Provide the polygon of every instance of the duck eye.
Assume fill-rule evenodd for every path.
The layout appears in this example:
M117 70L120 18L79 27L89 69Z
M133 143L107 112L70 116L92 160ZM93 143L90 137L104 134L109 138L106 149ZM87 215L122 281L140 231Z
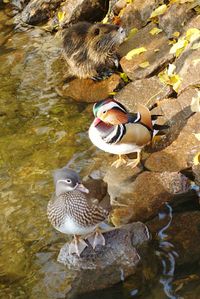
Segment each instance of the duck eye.
M71 179L67 179L66 182L70 184L72 182Z
M104 111L102 113L104 114L108 111Z

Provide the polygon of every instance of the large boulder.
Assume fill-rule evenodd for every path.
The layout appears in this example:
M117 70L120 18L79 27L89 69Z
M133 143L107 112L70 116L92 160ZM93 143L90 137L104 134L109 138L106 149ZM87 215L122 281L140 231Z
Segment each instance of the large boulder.
M171 90L169 86L165 85L159 80L157 76L152 76L154 77L137 80L133 82L132 82L127 85L115 95L116 100L117 100L123 104L131 111L134 111L137 105L138 104L142 104L148 107L150 107L156 103L157 102L165 98L170 94Z
M99 245L93 250L89 244L79 257L76 255L69 255L68 250L68 243L62 247L57 260L71 270L76 271L76 278L73 283L76 287L76 292L81 293L90 292L96 290L107 288L119 282L129 276L135 274L139 262L146 258L141 253L140 257L140 248L149 241L150 237L149 233L145 225L140 222L135 223L123 227L114 229L103 234L107 243L103 247Z
M105 182L108 184L108 193L110 197L111 203L113 206L113 210L111 214L111 220L116 226L133 221L146 221L157 214L164 204L164 203L172 200L175 195L186 192L190 186L187 178L181 174L176 172L163 172L161 173L144 171L138 175L137 169L134 174L133 169L121 168L116 170L115 168L111 167L107 172L104 178ZM157 167L159 167L158 163Z
M150 24L140 30L133 36L129 38L123 43L119 46L119 53L122 58L120 62L123 70L128 76L133 81L147 77L160 69L172 59L173 55L169 53L170 48L169 41L166 35L162 31L158 34L153 35L149 32L157 26L151 22ZM140 53L141 54L136 55L130 60L126 58L126 54L132 50L136 48L141 48L144 47L144 52ZM143 67L143 63L149 62L149 65Z

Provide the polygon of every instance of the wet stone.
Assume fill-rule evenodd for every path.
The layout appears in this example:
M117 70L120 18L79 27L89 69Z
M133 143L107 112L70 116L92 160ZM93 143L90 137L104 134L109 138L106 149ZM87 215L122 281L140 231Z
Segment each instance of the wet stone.
M103 99L109 96L110 93L114 91L121 82L122 82L120 76L116 74L113 74L113 75L106 79L101 81L94 81L91 79L75 79L67 83L62 86L57 87L56 91L57 91L60 96L68 98L71 98L76 101L92 103Z
M164 203L170 201L177 194L186 192L190 186L187 178L181 174L176 172L164 172L160 173L144 171L138 175L135 169L135 174L132 169L132 174L128 171L121 176L120 171L116 172L114 168L110 168L104 179L108 186L108 194L110 195L111 203L113 210L111 214L111 220L115 226L127 223L131 221L146 221L157 214L164 204Z
M149 241L150 235L145 225L140 222L135 223L123 227L114 229L114 230L104 233L104 236L106 241L106 245L102 247L99 244L94 251L90 245L83 251L80 258L76 255L68 255L68 244L65 244L61 249L58 258L59 262L67 266L71 270L76 271L76 280L75 278L76 292L81 293L90 292L96 290L107 288L119 282L129 276L135 273L138 265L143 258L143 256L139 254L140 248Z
M178 253L178 257L176 259L176 263L179 265L198 262L200 254L200 236L199 231L200 215L200 211L189 211L191 212L178 213L173 215L172 223L167 230L167 237L165 241L170 242L174 247L173 249ZM166 223L166 219L158 221L157 217L147 223L147 225L153 235L157 235L157 233Z
M159 72L159 70L163 68L173 57L169 52L171 45L169 45L169 41L164 33L162 32L156 35L149 34L151 30L157 26L151 23L145 27L137 32L134 36L129 38L129 39L119 46L119 53L122 58L120 62L121 66L123 70L132 81L144 78L150 75L154 72ZM136 48L140 48L144 47L147 51L135 56L131 60L127 60L124 56L130 51ZM146 68L140 66L140 65L148 60L149 64Z
M165 98L170 94L171 90L169 86L165 85L161 82L157 76L153 76L155 77L147 78L143 79L132 82L127 85L115 95L116 100L117 100L127 107L130 111L134 111L137 105L138 104L142 104L148 107L150 107L158 101L159 101Z

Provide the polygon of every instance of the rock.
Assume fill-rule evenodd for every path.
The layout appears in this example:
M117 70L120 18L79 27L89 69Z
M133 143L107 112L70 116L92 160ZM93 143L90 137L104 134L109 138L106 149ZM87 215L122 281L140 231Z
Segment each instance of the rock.
M195 137L194 133L200 133L200 114L196 113L188 119L185 125L182 129L180 133L174 141L168 146L162 150L158 152L152 153L145 163L146 168L152 171L159 171L157 172L169 171L173 172L182 170L192 166L194 157L197 153L199 149L199 140Z
M107 172L104 179L108 186L108 194L110 195L111 203L113 206L113 210L111 214L111 220L115 226L133 221L146 221L151 217L156 215L165 202L172 200L175 194L183 193L187 191L189 187L189 183L185 176L176 172L166 172L160 173L144 171L140 174L135 169L135 173L128 170L125 173L124 170L118 170L111 168Z
M159 33L160 34L154 35L150 34L150 32L156 25L151 23L145 27L137 32L134 36L129 38L129 39L120 45L119 49L119 53L122 58L120 62L123 70L128 76L132 81L144 78L152 74L153 73L157 72L165 66L173 57L173 55L169 53L171 47L167 38L163 32ZM144 47L147 51L135 56L131 60L127 60L124 56L130 51L136 48L141 48L139 47ZM139 65L147 61L149 62L149 66L144 68Z
M96 82L91 79L75 79L66 84L61 87L57 87L57 92L63 97L70 98L74 99L76 101L92 103L103 99L109 96L110 93L113 92L122 81L119 75L115 74L114 74L107 79L100 81Z
M198 262L200 254L200 236L199 231L200 215L200 211L191 211L193 212L188 212L176 214L173 214L173 216L171 224L167 230L167 238L164 240L171 243L174 245L174 251L178 252L178 256L176 259L176 264L179 265ZM157 216L147 224L150 230L153 235L157 235L159 230L166 224L166 220L158 220Z
M49 20L47 27L51 29L52 30L55 28L61 28L66 27L70 24L73 24L82 21L94 22L101 21L102 19L106 14L108 7L108 2L110 1L96 0L95 1L89 0L69 0L67 1L66 1L59 7L54 15L54 17ZM59 13L62 13L62 18L59 19L58 16Z
M200 49L192 49L191 46L188 50L184 51L180 57L176 60L174 64L176 65L176 71L181 78L181 82L180 86L178 90L179 95L182 91L190 86L198 86L200 83L200 58L199 60L200 54Z
M46 0L40 0L34 1L36 0L31 0L26 6L23 10L20 17L22 21L23 22L32 25L36 25L42 23L43 23L48 20L55 9L60 5L61 1L62 0L52 0L54 1Z
M135 0L133 4L135 8L139 13L142 21L143 21L143 27L148 21L150 20L148 20L153 10L157 8L159 4L159 1L157 0L147 0L145 1Z
M149 239L150 237L145 225L140 222L133 223L124 227L118 228L103 234L106 240L106 246L98 246L94 251L90 245L83 251L80 258L76 255L68 255L68 244L65 244L61 249L58 258L59 262L67 266L71 270L76 271L76 278L74 281L77 293L84 293L107 288L119 282L129 276L135 273L140 260L141 260L145 257L139 255L140 249Z
M130 3L132 4L128 4L123 10L123 14L120 18L122 27L126 29L128 31L133 28L137 28L138 29L142 28L142 20L141 20L139 12L136 10L135 9L134 4Z
M30 0L14 0L10 1L10 3L12 7L15 12L16 13L23 10L23 8L27 5Z
M169 38L173 37L173 33L176 32L182 33L184 30L184 25L188 22L186 21L190 20L194 13L191 9L191 3L173 3L173 4L169 6L168 10L163 14L159 16L159 28L160 28L167 34L168 38Z
M116 100L117 100L127 107L130 111L134 111L138 103L145 105L148 107L150 107L158 101L159 101L165 98L170 94L171 90L169 86L165 85L159 80L157 76L152 76L154 77L137 80L133 82L132 82L127 85L115 95Z
M146 25L151 14L154 9L158 6L159 2L158 0L149 0L145 1L135 0L134 2L129 4L124 8L123 7L123 12L121 12L120 17L121 21L121 25L128 30L135 28L139 29Z

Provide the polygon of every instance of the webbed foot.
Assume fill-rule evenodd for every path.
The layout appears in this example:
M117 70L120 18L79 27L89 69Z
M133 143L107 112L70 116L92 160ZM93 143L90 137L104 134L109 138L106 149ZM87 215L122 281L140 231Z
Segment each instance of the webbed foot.
M127 163L127 160L126 159L121 156L123 155L119 155L119 158L110 165L113 166L117 168Z
M80 237L76 235L74 235L74 239L72 241L69 245L69 253L70 255L74 253L76 253L80 258L80 256L84 249L88 246L86 242Z
M87 239L93 248L94 249L95 249L97 245L105 246L105 239L102 233L101 233L100 229L97 228L95 232L88 236Z

